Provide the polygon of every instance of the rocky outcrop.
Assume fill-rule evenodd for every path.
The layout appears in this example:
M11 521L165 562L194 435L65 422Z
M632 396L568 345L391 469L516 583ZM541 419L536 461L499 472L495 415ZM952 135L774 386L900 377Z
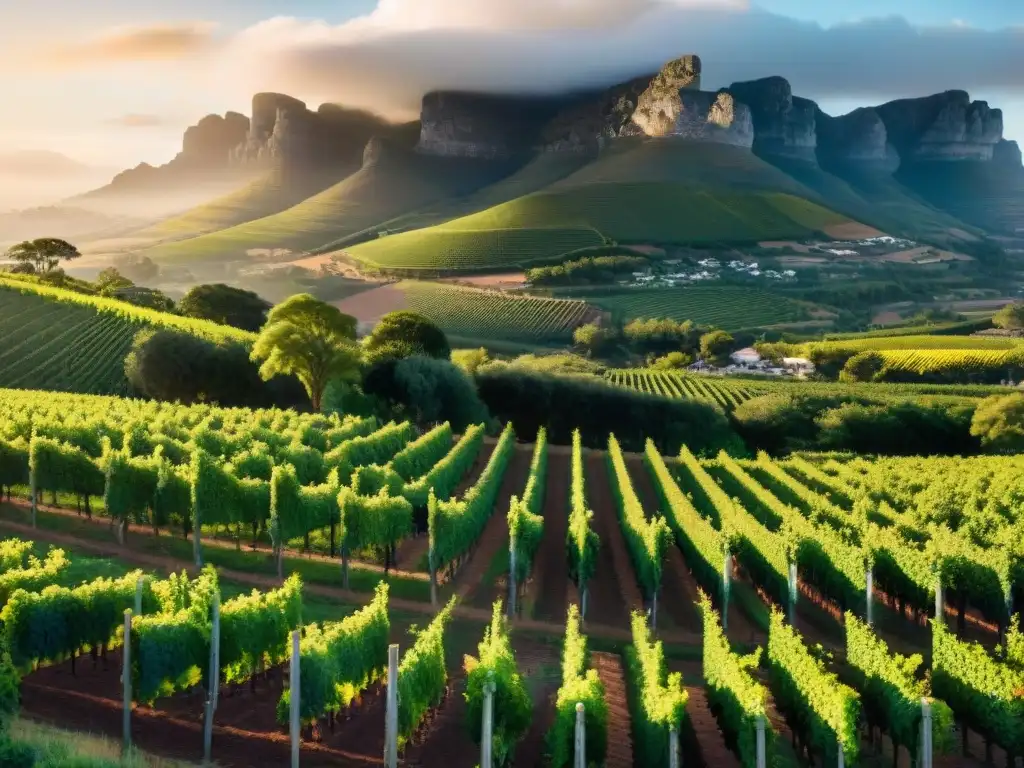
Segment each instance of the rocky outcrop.
M232 154L233 162L242 165L267 165L280 164L292 167L323 166L358 163L366 143L372 136L386 132L390 128L382 119L365 111L348 109L334 104L324 104L315 112L308 109L304 102L282 94L262 93L254 96L252 104L253 115L250 128L243 142L238 144Z
M816 162L817 135L816 126L817 105L811 101L793 96L790 83L783 77L768 77L758 80L734 83L727 89L738 101L748 106L752 116L754 131L753 149L758 155L799 160L812 163Z
M1020 171L1022 164L1022 152L1020 147L1016 141L1007 140L1003 140L995 145L993 156L993 162L1001 167L1013 170Z
M820 164L828 169L856 166L868 168L886 173L893 173L899 166L900 158L888 140L888 135L884 121L874 108L861 108L842 116L832 117L818 109L815 116L818 143L817 156Z
M745 104L739 103L730 92L723 90L718 92L692 91L681 91L676 105L677 113L668 115L660 114L652 121L633 119L639 129L623 134L682 138L695 141L727 144L750 149L754 141L754 128L750 110Z
M903 163L938 161L989 161L993 159L995 147L1002 138L1003 118L1001 110L993 109L984 101L971 101L968 93L961 91L948 91L923 98L892 101L876 108L886 127L889 141L895 148Z
M210 115L200 120L198 124L187 129L184 135L182 152L179 156L178 162L191 165L215 165L224 166L228 163L232 150L245 140L250 128L250 119L240 113L229 112L223 117L216 115Z
M553 119L566 102L566 98L501 96L464 92L436 91L425 95L422 102L420 139L416 148L422 153L444 156L484 158L504 158L529 150L538 144L545 124Z

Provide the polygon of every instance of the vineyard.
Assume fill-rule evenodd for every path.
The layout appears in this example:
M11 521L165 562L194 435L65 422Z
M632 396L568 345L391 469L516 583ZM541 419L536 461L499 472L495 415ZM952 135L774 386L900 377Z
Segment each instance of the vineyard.
M397 285L405 294L407 308L423 314L438 324L446 333L463 338L488 338L540 342L571 342L573 329L584 322L593 311L585 302L579 301L540 298L418 281L406 281Z
M735 287L694 286L683 288L652 288L648 289L624 288L611 290L571 292L592 304L627 319L642 318L670 318L678 321L691 320L698 325L719 327L728 330L761 327L810 320L809 306L786 298L755 289Z
M655 369L627 368L607 370L605 377L610 383L638 391L676 399L692 399L715 403L728 411L753 398L770 394L806 395L824 397L853 396L864 397L880 402L889 402L912 398L935 397L947 400L953 398L974 399L1007 392L1004 387L985 385L944 385L888 383L845 383L752 379L723 376L714 376Z
M137 332L148 327L166 327L191 333L215 340L247 342L252 338L250 334L227 327L144 309L122 302L0 277L0 335L5 340L0 355L0 386L74 391L90 394L124 394L129 386L124 374L124 359Z
M571 765L577 702L583 702L587 756L610 765L666 765L676 749L686 765L753 765L762 750L772 765L823 764L870 765L935 753L941 765L976 766L988 754L1008 765L1024 754L1020 692L1024 683L1018 609L1024 596L1024 545L1019 534L1022 457L872 459L835 453L747 459L661 456L651 442L642 456L625 453L612 435L604 452L548 447L543 431L535 446L516 446L512 426L489 439L480 425L455 436L447 424L420 434L408 423L27 392L1 391L0 396L0 489L21 501L0 515L0 527L29 518L43 539L55 514L89 525L86 517L49 509L55 498L113 526L129 559L133 540L176 529L190 539L197 564L225 545L213 533L269 545L279 575L250 574L258 590L230 597L223 582L246 574L206 567L166 578L141 570L76 583L69 576L81 555L11 539L0 543L0 618L13 661L24 672L23 699L28 712L120 733L120 657L130 651L132 729L139 741L194 759L203 742L187 725L213 700L214 755L233 754L244 765L285 760L294 681L304 764L363 764L382 755L389 643L399 642L397 740L410 765L455 765L478 759L484 698L492 696L494 765ZM336 584L284 574L283 553L310 538L330 539L334 573L345 580L380 563L420 573L432 587L417 600L395 597L398 581L374 583L358 598ZM313 589L363 605L311 621L307 601ZM560 580L568 602L550 624L534 612ZM505 582L512 575L518 609L499 599L490 612L476 607ZM521 620L535 631L562 636L560 665L557 651L518 633ZM688 646L703 648L703 672L685 660ZM622 654L590 653L590 639L599 637ZM288 635L301 632L295 656Z

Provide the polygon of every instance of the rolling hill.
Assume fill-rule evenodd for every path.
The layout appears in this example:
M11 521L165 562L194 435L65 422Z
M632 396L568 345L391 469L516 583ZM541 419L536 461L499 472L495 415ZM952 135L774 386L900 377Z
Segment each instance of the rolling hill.
M124 359L137 332L150 327L169 328L196 334L214 341L252 342L252 334L229 327L141 308L117 300L90 296L66 290L0 277L0 338L5 339L0 354L0 387L41 389L96 394L124 394L129 391L124 372Z
M302 253L398 216L453 197L467 194L509 173L506 164L469 159L439 158L396 149L319 193L282 212L205 235L153 247L143 252L155 261L165 263L213 262L244 260L253 249L284 249Z
M747 151L732 146L681 141L618 141L596 159L542 190L437 226L383 237L345 249L345 254L364 264L381 268L433 272L520 267L611 239L621 243L698 244L805 238L825 234L832 228L858 223L826 207L818 194Z

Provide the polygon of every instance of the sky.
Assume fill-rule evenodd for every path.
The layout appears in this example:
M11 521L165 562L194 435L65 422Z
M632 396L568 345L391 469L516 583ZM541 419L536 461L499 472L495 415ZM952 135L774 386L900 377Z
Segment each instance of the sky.
M439 87L519 92L552 92L613 82L653 70L666 60L691 52L703 57L705 89L725 86L735 80L778 74L789 78L797 94L814 99L832 115L897 98L959 88L1004 110L1007 137L1024 140L1024 0L453 0L123 0L0 0L0 146L4 151L53 150L104 170L167 162L179 150L184 129L208 113L234 110L248 114L252 94L264 90L286 92L316 106L325 100L375 110L399 120L415 116L423 92Z

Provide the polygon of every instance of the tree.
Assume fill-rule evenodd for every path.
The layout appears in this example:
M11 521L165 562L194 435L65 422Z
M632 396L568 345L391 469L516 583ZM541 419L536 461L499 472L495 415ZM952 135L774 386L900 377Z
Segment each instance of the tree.
M594 323L578 326L573 333L573 340L575 345L585 351L591 356L600 354L607 346L613 337L610 331Z
M489 421L489 415L471 379L454 363L420 355L415 355L396 362L394 373L394 388L397 400L407 407L412 417L417 423L426 424L450 421L455 431L461 431L469 425Z
M175 312L175 306L173 300L161 291L140 286L130 286L116 289L108 292L104 290L103 295L108 295L134 305L169 313Z
M674 370L686 368L693 363L693 359L690 355L680 351L673 351L664 356L659 358L654 361L651 367L656 369L665 370Z
M993 452L1008 453L1016 453L1024 450L1024 395L1017 393L1005 395L998 395L984 399L976 409L971 422L971 435L980 438L983 447Z
M199 319L204 319L249 331L256 332L263 326L272 304L266 301L256 293L222 284L198 285L187 292L178 303L178 310L182 315Z
M134 287L134 283L126 277L121 274L115 267L107 267L100 272L97 277L95 282L97 287L100 291L101 295L110 295L120 289Z
M996 313L992 319L993 324L1000 328L1009 329L1019 329L1024 328L1024 303L1013 303L1005 306Z
M487 349L481 347L474 349L461 349L453 350L451 354L451 361L469 375L472 376L480 366L490 361L489 355Z
M53 238L41 238L35 240L22 242L10 248L6 254L7 258L15 261L33 264L36 272L47 272L55 269L60 261L66 261L79 258L81 255L77 248L64 240Z
M355 380L358 376L360 357L359 350L355 343L356 320L330 305L315 299L311 294L298 294L273 308L253 347L251 357L252 361L262 361L259 373L266 381L278 374L294 374L305 388L315 411L319 411L326 386L331 380Z
M125 376L136 392L154 399L189 404L203 402L231 406L262 407L274 405L293 406L303 402L302 389L294 379L283 379L265 383L245 347L236 343L218 344L180 331L147 329L138 333L125 360Z
M364 341L363 346L367 360L373 362L387 358L397 359L417 355L423 355L439 359L448 359L452 351L444 333L433 321L418 313L410 311L396 311L384 315Z
M733 337L725 331L717 330L701 335L699 346L702 358L716 365L721 365L726 361L735 344Z
M878 352L869 350L859 353L848 359L839 375L839 380L846 382L871 382L881 372L885 364L884 358Z

